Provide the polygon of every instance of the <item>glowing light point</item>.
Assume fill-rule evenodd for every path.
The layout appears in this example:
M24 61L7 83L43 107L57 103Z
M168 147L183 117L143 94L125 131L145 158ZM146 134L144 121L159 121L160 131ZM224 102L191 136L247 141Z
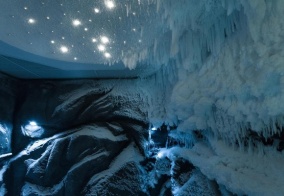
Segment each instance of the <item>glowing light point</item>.
M23 8L26 10L29 8L25 7Z
M48 20L51 18L48 16L45 18Z
M75 62L77 59L77 57L74 57Z
M60 49L60 50L62 53L66 53L70 50L65 46L61 46Z
M108 9L112 9L116 6L115 5L114 1L110 0L105 0L105 5Z
M37 126L37 123L35 121L31 121L28 123L32 126Z
M98 46L99 51L105 51L105 49L106 49L104 45L101 44L99 45Z
M72 21L73 26L77 27L77 26L81 25L81 21L77 19L76 19Z
M29 24L34 24L36 22L35 19L31 18L29 18L28 21Z
M101 12L100 11L98 8L94 8L94 12L97 13Z
M84 31L88 31L88 28L84 28Z
M32 138L37 138L41 136L43 134L44 130L41 126L40 126L34 121L28 121L30 122L23 127L22 128L22 132L23 134Z
M158 157L159 159L163 157L163 153L161 152L160 151L157 155L157 159Z
M56 42L53 40L49 41L53 44Z
M158 128L154 127L150 129L153 131L156 131L157 129Z
M93 43L97 42L97 39L93 38L92 37L92 41Z
M104 36L101 37L101 41L104 45L105 44L109 43L109 41L108 37Z
M106 53L108 52L104 53L104 56L107 58L111 58L111 57L110 53Z

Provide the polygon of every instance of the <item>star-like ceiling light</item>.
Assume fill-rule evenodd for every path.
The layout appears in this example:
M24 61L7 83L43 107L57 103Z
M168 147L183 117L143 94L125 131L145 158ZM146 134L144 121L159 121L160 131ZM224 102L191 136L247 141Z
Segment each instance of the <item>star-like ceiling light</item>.
M31 18L29 18L28 21L29 24L33 24L37 21L35 19Z
M105 44L109 43L109 38L105 36L103 36L101 37L101 41L104 45Z
M77 19L76 19L72 21L72 25L76 27L80 25L81 25L81 21Z
M101 44L99 45L98 46L99 51L105 51L106 49L104 45Z
M111 58L111 57L110 53L106 52L105 54L104 52L104 56L107 58Z
M100 11L98 8L94 8L94 12L97 13L101 12Z
M105 6L109 9L113 9L115 6L115 4L113 0L105 0Z
M60 50L62 53L66 53L70 50L65 46L61 46L60 49Z

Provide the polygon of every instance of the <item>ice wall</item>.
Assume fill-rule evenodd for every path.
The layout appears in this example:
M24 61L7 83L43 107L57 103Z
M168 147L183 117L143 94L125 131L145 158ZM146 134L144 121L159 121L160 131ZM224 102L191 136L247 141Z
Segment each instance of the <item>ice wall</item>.
M138 62L143 61L155 65L162 65L163 73L156 74L162 79L157 81L166 86L167 78L175 78L169 80L175 87L167 92L170 100L166 101L167 113L170 122L179 122L179 129L205 129L210 128L213 132L225 135L230 132L229 127L217 130L220 123L216 119L221 118L217 114L224 114L230 117L234 128L232 135L242 135L244 130L250 129L265 137L270 136L281 131L283 111L281 102L283 95L282 89L283 77L283 51L281 47L283 40L283 2L279 0L271 1L239 1L231 0L215 1L211 0L193 1L175 1L169 0L161 1L157 0L157 12L163 15L164 31L155 41L154 45L141 53L138 59L136 54L132 57Z
M134 55L132 61L140 61L155 65L163 65L161 76L158 82L166 84L167 78L171 77L170 81L177 81L174 86L173 91L169 90L171 100L167 102L169 122L180 122L180 130L184 125L184 129L205 129L210 127L213 131L217 131L215 119L216 111L220 111L231 117L235 124L239 126L234 132L241 133L243 129L251 129L267 137L272 135L281 129L283 108L281 102L283 95L281 88L283 77L283 51L281 47L283 40L283 2L279 0L271 1L256 0L250 1L223 0L218 1L208 0L195 1L189 0L176 1L170 0L157 0L157 12L163 16L164 33L157 37L153 46L145 50L138 55Z
M196 1L186 0L182 1L164 0L157 0L158 12L164 15L165 32L162 36L167 39L157 39L153 47L148 50L149 54L146 59L150 63L164 64L165 69L171 67L164 77L175 75L176 82L169 94L165 104L166 121L177 124L178 128L176 138L182 138L183 142L188 143L195 148L180 156L184 156L188 153L189 159L209 177L224 185L235 193L254 195L284 193L276 183L283 180L278 174L279 170L275 169L279 163L283 163L282 155L283 145L283 90L284 57L283 48L284 35L283 26L284 2L280 0L267 1L261 0L241 1L228 0L218 1L208 0ZM197 130L202 134L203 140L197 140L192 130ZM153 124L157 123L158 116L153 120ZM254 180L254 185L247 183ZM259 188L256 184L261 185L263 189ZM228 150L221 150L228 147ZM242 182L247 182L245 186Z
M135 124L146 125L149 120L153 125L158 126L164 122L178 126L169 136L184 148L163 149L159 155L165 156L167 161L161 161L161 165L176 162L178 158L186 159L198 169L194 178L190 180L186 179L175 191L176 195L190 192L195 186L184 186L186 185L207 183L208 179L215 180L220 186L221 192L227 189L237 194L260 195L283 195L284 191L281 186L284 160L283 155L284 143L282 127L283 113L283 52L284 2L280 0L267 1L261 0L219 0L196 0L156 0L157 10L163 17L164 30L151 47L123 60L131 69L135 63L140 62L156 66L158 73L152 76L129 81L114 80L101 82L93 81L69 81L61 82L45 81L38 83L28 83L25 98L17 114L15 125L15 151L19 156L10 162L10 169L1 171L7 181L13 173L18 192L41 194L41 190L54 194L65 190L64 183L68 182L73 186L73 174L80 175L81 179L86 179L84 175L88 176L87 185L76 188L78 192L91 194L98 190L104 192L103 187L110 181L109 190L113 190L118 178L127 171L129 178L134 170L138 177L131 181L143 185L140 180L140 167L138 163L128 163L127 170L119 163L124 163L125 149L128 155L134 152L131 158L143 155L136 148L147 150L145 143L147 139L147 129ZM141 181L149 181L154 187L162 181L166 188L171 181L156 179L153 165L156 161L150 160L143 165L142 173L146 174ZM85 164L104 156L103 162L109 163L106 172L95 172L90 176L83 172ZM46 129L42 135L31 138L22 131L25 126L31 120L35 120ZM56 173L48 164L61 163L61 159L69 163L68 169L61 171L60 178L53 182L52 178ZM99 145L90 145L103 150L92 154L88 149L90 148L89 143L79 143L78 137L85 137ZM61 156L75 146L81 147L82 151L69 153L67 157ZM120 156L108 149L112 145L122 151ZM103 133L97 126L106 127L111 130L111 134ZM111 124L125 119L132 125L118 124ZM101 146L102 135L111 142ZM45 181L38 181L44 173L49 173ZM121 136L128 134L129 138L121 138L127 147L120 143ZM13 192L13 184L6 183L6 187ZM86 127L80 125L96 122ZM136 145L127 145L134 140ZM80 129L73 133L74 127ZM40 175L35 175L32 171L36 171ZM113 145L113 138L117 138ZM34 147L35 151L29 154ZM80 159L76 159L79 153Z

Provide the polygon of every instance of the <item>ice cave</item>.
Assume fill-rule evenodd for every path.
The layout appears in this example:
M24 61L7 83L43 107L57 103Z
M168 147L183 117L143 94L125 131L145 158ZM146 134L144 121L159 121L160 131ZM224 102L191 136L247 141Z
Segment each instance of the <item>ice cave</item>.
M0 196L216 196L284 196L284 4L283 0L52 0L0 0Z

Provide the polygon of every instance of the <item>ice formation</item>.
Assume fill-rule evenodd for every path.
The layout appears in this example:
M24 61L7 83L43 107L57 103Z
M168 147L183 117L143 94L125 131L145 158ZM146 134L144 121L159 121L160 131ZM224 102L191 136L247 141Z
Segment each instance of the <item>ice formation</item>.
M173 88L168 89L168 98L165 103L165 114L162 114L161 120L167 119L169 124L175 124L179 126L175 135L190 146L194 146L195 155L190 151L180 156L187 156L206 175L225 185L230 190L238 194L261 195L275 194L284 192L276 182L281 182L281 178L278 174L282 168L277 166L282 160L283 153L279 149L277 138L282 137L283 115L284 108L282 102L284 94L282 89L284 68L283 50L284 2L280 0L270 1L257 0L245 1L226 0L220 1L207 0L197 1L185 0L181 1L165 0L157 0L158 10L163 16L166 29L161 39L157 38L153 47L148 50L148 54L146 60L150 63L163 65L163 70L170 69L165 75L161 76L165 82L167 77L172 77L170 84ZM201 131L208 144L208 148L213 154L207 155L204 147L198 145L190 136L195 129ZM159 119L156 115L152 120L152 124L159 124ZM266 144L271 138L274 140L273 144ZM231 150L223 150L221 155L219 150L228 148ZM220 163L225 165L218 168Z
M17 150L18 155L11 160L11 164L20 163L24 159L28 173L24 175L28 180L22 187L23 194L39 194L43 190L50 195L64 190L65 182L72 183L72 175L78 175L85 163L98 159L107 160L107 165L92 176L88 176L88 181L82 192L78 187L77 193L94 194L99 190L101 194L106 194L104 189L120 191L124 190L131 194L139 194L146 190L153 195L156 187L162 187L159 193L165 193L170 189L174 195L202 194L213 195L218 191L225 195L230 191L239 195L284 195L284 190L281 184L284 164L283 153L284 146L283 131L283 107L284 55L282 46L284 39L284 1L280 0L267 1L261 0L151 0L147 3L156 4L158 14L164 19L160 22L164 30L155 39L151 47L145 48L138 53L125 55L123 59L125 65L132 69L139 63L149 64L157 70L156 74L133 80L107 80L102 83L93 81L68 81L44 84L38 84L39 87L50 85L53 89L29 90L18 117L25 122L29 117L37 116L49 130L38 143L31 143L26 150ZM76 153L66 156L74 162L56 183L52 180L36 183L37 175L45 175L42 168L61 159L57 150L66 141L69 150L79 137L108 142L106 146L97 141L101 149L90 155L86 145L81 160L75 159ZM176 127L170 129L165 148L156 147L150 132L144 129L148 121L152 125L148 127L160 127L164 123L169 127ZM93 121L100 122L82 128L75 133L71 131L62 135L57 135L58 131L72 128ZM174 176L180 162L186 162L187 168L192 166L191 170L179 176ZM0 172L1 183L6 173L11 171L5 165ZM119 152L107 151L108 145L121 148ZM36 108L29 107L39 98L47 105L37 103ZM125 185L132 181L135 190ZM0 193L5 192L5 184L2 183ZM142 164L143 154L149 159ZM4 132L4 128L0 124L0 133ZM49 100L45 95L54 95ZM121 176L128 177L122 181ZM20 144L24 141L15 141Z

